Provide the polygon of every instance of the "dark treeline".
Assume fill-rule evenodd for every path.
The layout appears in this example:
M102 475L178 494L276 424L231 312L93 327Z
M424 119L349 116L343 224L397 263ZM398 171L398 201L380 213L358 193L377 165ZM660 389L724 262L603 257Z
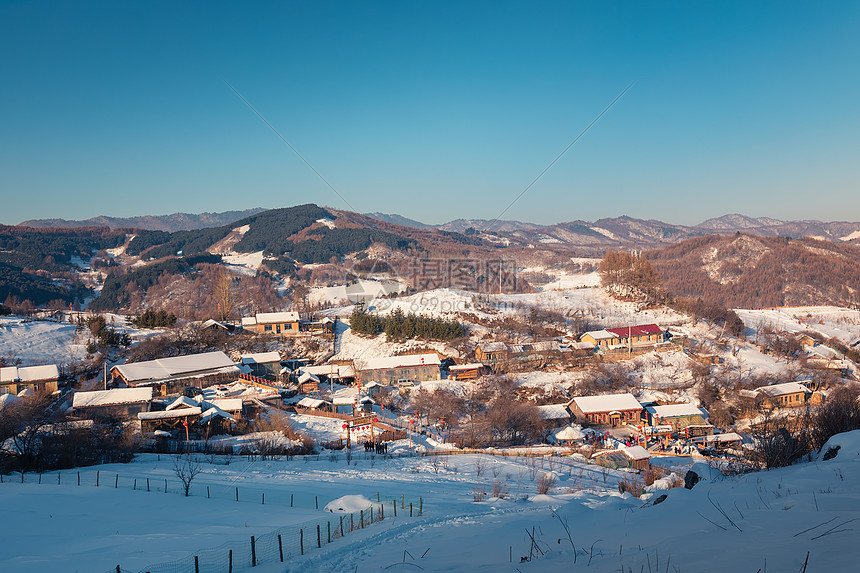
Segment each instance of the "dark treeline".
M162 309L157 311L153 309L149 309L134 317L129 321L134 327L148 329L170 327L175 325L177 318L175 314L169 313Z
M388 340L422 339L427 340L450 340L463 336L466 330L460 322L411 313L405 314L399 308L391 313L382 316L366 313L359 309L354 310L350 318L350 327L355 333L375 336L385 331Z

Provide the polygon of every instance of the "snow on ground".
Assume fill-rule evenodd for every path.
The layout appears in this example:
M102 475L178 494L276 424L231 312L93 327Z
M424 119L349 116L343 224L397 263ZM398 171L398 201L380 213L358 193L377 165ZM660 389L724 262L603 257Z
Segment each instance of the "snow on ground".
M233 252L223 255L222 259L224 264L228 265L233 271L254 276L262 263L263 259L263 251L251 253L239 253Z
M376 297L386 296L390 294L403 292L408 286L399 280L376 280L360 279L354 283L347 285L338 285L326 287L318 287L311 289L307 299L312 303L332 302L337 303L343 301L370 300Z
M76 470L62 472L60 486L55 472L27 475L24 484L6 480L0 487L0 513L15 516L15 529L0 555L0 570L25 573L48 570L108 572L118 565L131 572L229 542L246 542L280 527L326 517L328 504L342 505L402 495L411 500L423 499L424 515L410 519L403 512L396 518L386 510L386 520L319 548L281 563L264 563L254 570L260 573L320 571L475 571L566 572L580 568L595 572L652 571L753 571L767 568L772 571L801 571L808 555L807 571L850 571L856 559L853 544L860 521L860 502L855 489L860 476L860 430L834 437L822 451L841 446L835 458L824 461L822 455L792 467L724 479L702 463L692 467L705 479L691 490L654 488L640 499L617 492L618 480L636 475L596 467L570 457L512 458L471 455L432 457L383 457L357 452L348 460L343 452L269 460L234 456L229 464L216 456L200 456L202 471L192 484L192 497L182 497L169 455L140 455L133 462L80 469L82 486L76 486ZM652 462L683 473L693 458L657 457ZM556 480L549 492L539 494L537 482L542 475ZM147 476L159 489L166 477L170 491L143 491ZM94 487L96 470L101 474L101 487ZM653 506L662 493L668 497Z
M557 290L563 290L587 287L599 287L601 283L600 274L595 272L584 274L576 274L558 273L553 280L546 284L541 286L540 290L544 291ZM551 275L553 271L544 271Z
M834 337L846 344L851 345L860 341L860 311L846 308L830 306L810 306L808 307L784 307L752 310L736 309L735 311L744 322L746 327L754 332L760 328L766 326L778 330L789 332L798 332L811 331L816 332L828 338Z
M88 330L77 333L76 325L68 322L68 314L62 322L43 320L30 321L20 316L10 316L0 317L0 356L22 360L23 366L46 364L67 364L72 361L81 360L87 355L86 346L89 336ZM120 332L128 333L135 341L159 332L155 330L141 330L127 325L125 316L104 313L108 325Z

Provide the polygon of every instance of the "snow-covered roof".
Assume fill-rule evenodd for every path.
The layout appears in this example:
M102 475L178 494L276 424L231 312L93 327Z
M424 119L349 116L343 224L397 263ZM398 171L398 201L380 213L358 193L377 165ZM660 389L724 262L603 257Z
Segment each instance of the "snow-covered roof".
M147 420L164 419L182 417L198 415L202 413L201 407L196 407L194 408L185 408L177 410L149 412L142 412L138 413L138 420Z
M305 366L300 367L300 370L317 376L338 377L342 378L355 376L355 370L351 365L341 364L322 364L324 365Z
M594 347L594 343L587 341L581 341L579 342L574 342L570 344L571 347L578 350L592 350Z
M621 449L630 459L635 460L648 459L651 457L649 452L643 447L638 445L636 446L625 447Z
M616 411L633 410L641 410L642 406L632 394L625 393L623 394L618 394L598 396L578 397L572 400L584 414Z
M115 389L103 391L77 392L74 393L72 407L76 409L81 408L140 403L148 402L152 400L153 390L150 386L145 388L137 388Z
M352 387L350 388L345 388L338 390L331 395L333 405L352 405L358 395L358 391L357 388Z
M592 338L596 340L609 339L617 338L618 336L604 329L604 330L589 331L583 334L581 338L586 336L590 336Z
M310 373L305 371L298 377L298 383L304 383L312 380L318 383L320 381L318 377Z
M210 422L213 418L217 417L221 417L235 422L235 418L225 411L221 409L216 407L212 407L202 413L201 418L201 423L205 424Z
M168 411L179 409L186 408L194 408L200 406L200 402L186 396L180 396L164 409Z
M131 382L163 379L206 371L233 367L238 373L238 368L226 354L220 351L159 359L128 364L117 365L112 368L118 371L126 380Z
M257 313L255 317L257 324L269 324L293 322L299 322L299 313L295 312L273 312L271 313Z
M570 413L564 404L551 404L549 405L542 405L537 407L541 418L547 420L566 419L570 419Z
M258 363L262 364L269 363L276 363L280 362L280 354L276 351L246 354L241 355L241 360L242 364L249 364Z
M257 325L257 321L255 317L243 317L241 320L241 325L243 328L246 327L252 327Z
M487 343L482 343L477 346L483 352L498 352L507 350L507 345L503 342L491 342Z
M555 434L556 440L563 440L567 441L574 440L580 440L585 438L585 434L583 433L581 429L571 426L567 426Z
M296 404L299 406L305 408L317 408L325 404L326 402L320 399L316 399L309 397L304 397Z
M796 382L789 382L756 388L755 392L760 392L772 397L774 397L802 392L803 393L807 393L811 391L805 386Z
M0 367L0 383L9 383L20 380L22 383L55 380L59 379L59 373L56 365L39 365L41 366L18 367L14 366L4 367Z
M201 328L215 327L219 327L227 331L227 326L224 324L213 319L208 319L202 323Z
M654 406L645 407L647 411L661 419L674 417L693 416L699 415L706 419L707 411L692 404L670 404L672 405Z
M234 412L241 411L243 407L243 402L241 398L227 398L221 399L207 400L207 403L227 412Z
M717 434L710 436L705 436L704 439L705 442L723 442L742 441L742 436L734 432L728 432L721 434Z
M440 366L441 362L437 354L433 353L421 354L374 358L369 359L364 362L364 366L359 370L371 370L410 367L422 366L425 365Z
M470 364L457 365L453 365L449 367L449 371L454 371L454 372L471 370L474 369L479 369L485 366L483 363L468 363Z

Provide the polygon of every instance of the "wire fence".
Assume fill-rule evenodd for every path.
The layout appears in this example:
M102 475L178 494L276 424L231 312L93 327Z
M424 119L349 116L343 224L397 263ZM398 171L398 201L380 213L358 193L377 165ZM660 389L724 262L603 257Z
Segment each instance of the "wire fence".
M246 541L232 541L210 549L196 551L184 558L167 562L153 564L136 571L124 569L119 565L105 573L230 573L244 571L262 565L286 562L328 545L347 535L398 514L416 517L423 513L423 499L412 500L404 496L397 497L381 496L368 509L353 513L333 514L328 517L282 527L258 537L252 536Z

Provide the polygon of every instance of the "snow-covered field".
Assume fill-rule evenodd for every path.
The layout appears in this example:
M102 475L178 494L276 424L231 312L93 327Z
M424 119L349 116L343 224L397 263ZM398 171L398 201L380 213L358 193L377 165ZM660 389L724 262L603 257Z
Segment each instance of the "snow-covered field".
M736 309L737 314L744 322L746 327L754 331L762 327L768 327L778 330L789 332L798 332L811 331L819 333L827 338L834 337L848 345L854 345L860 343L860 311L840 307L826 306L812 306L810 307L783 307L771 309L762 309L752 310Z
M424 516L395 518L386 511L386 520L281 564L264 564L253 571L515 571L599 571L714 571L801 571L808 556L807 571L851 571L857 558L853 543L860 520L860 499L855 492L860 475L860 431L834 437L829 444L841 446L837 456L827 462L819 458L791 467L732 478L719 477L702 463L693 467L707 479L690 490L679 488L647 494L641 499L618 493L616 484L622 473L593 467L568 458L505 459L471 455L442 457L371 459L361 453L348 464L342 453L335 460L325 455L279 461L234 459L230 465L212 465L202 458L203 471L192 484L192 498L173 492L177 485L168 456L142 455L131 464L82 469L82 486L78 488L74 471L62 474L63 485L56 485L56 473L43 474L41 486L31 474L25 484L5 482L0 488L0 512L14 517L14 543L7 543L0 555L0 570L15 572L46 571L109 571L118 564L130 572L233 540L243 542L279 527L325 516L324 505L349 494L375 500L377 493L423 499ZM171 481L170 493L140 491L145 478ZM537 478L547 474L557 481L547 495L537 494ZM495 481L506 495L503 499L491 496ZM93 487L95 469L101 470L102 487ZM682 463L686 458L664 458L654 462ZM652 505L661 493L668 494L664 502ZM235 487L239 487L241 502L234 501ZM138 492L132 489L132 477L138 478ZM120 475L119 488L113 488L116 473ZM289 495L295 495L295 507L289 507Z

